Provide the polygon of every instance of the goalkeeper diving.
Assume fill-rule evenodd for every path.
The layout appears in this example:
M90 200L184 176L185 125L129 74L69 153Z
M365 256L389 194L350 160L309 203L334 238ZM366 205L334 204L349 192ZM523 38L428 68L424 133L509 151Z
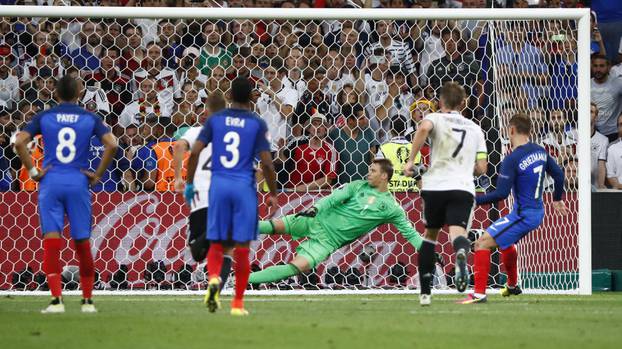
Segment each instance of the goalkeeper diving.
M256 284L275 282L311 270L321 263L337 250L366 234L378 226L387 223L393 224L406 239L418 250L424 240L414 229L407 217L405 212L388 190L388 184L393 174L392 163L386 159L375 159L370 166L367 180L354 181L316 202L314 206L304 211L277 219L259 222L260 234L278 234L289 235L296 240L309 238L300 243L296 250L296 256L289 264L273 266L250 274L249 283Z

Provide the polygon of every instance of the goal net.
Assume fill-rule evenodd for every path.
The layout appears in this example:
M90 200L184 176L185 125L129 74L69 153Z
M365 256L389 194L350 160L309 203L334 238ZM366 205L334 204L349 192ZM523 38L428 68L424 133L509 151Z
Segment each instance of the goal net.
M586 80L586 53L579 50L579 18L586 18L587 11L477 11L320 11L186 8L132 9L110 8L2 7L0 13L4 42L0 45L2 85L2 186L0 212L0 291L46 291L45 279L41 272L42 250L37 208L37 183L31 181L11 148L12 138L37 112L55 106L53 86L58 77L70 74L87 86L79 103L100 116L119 139L121 149L101 184L93 188L92 249L98 276L97 290L199 291L205 288L205 263L196 264L186 246L188 208L173 187L172 143L203 118L207 96L220 91L228 101L231 80L242 75L254 81L253 108L268 124L278 177L280 207L277 218L301 211L336 188L351 181L366 178L369 161L376 157L390 158L397 170L390 188L417 230L423 234L422 205L417 181L400 175L401 168L408 158L410 138L419 120L438 109L438 92L443 83L454 80L464 86L469 97L463 115L481 125L487 140L490 171L476 180L477 192L493 191L501 160L510 152L507 122L514 113L526 112L535 125L531 140L546 147L566 174L565 200L572 214L558 217L552 210L552 180L546 179L544 199L547 210L542 226L518 244L520 280L524 289L542 292L591 292L589 233L589 203L589 179L581 181L577 164L589 161L580 149L585 147L577 135L587 136L586 120L587 90L579 88L580 71ZM393 227L385 224L338 250L309 274L254 288L263 292L301 291L376 292L383 290L418 290L417 252ZM291 261L299 242L284 236L262 236L252 244L252 267L256 270ZM442 232L437 250L444 260L436 266L435 289L453 291L453 249ZM475 208L469 236L474 241L489 224L511 210L512 199L494 205ZM68 239L62 252L64 288L77 288L77 258ZM505 282L504 268L495 252L489 285L497 288ZM36 137L29 146L34 164L41 166L43 155L41 140ZM94 139L90 147L92 169L101 161L103 146ZM265 212L265 190L259 177L260 212ZM421 164L429 164L429 146L422 149Z

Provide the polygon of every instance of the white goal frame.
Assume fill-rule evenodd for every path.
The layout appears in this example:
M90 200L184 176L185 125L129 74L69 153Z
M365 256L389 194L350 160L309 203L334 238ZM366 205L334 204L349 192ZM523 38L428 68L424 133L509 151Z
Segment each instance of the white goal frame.
M578 253L579 288L569 291L560 291L540 290L549 293L568 293L586 295L592 294L591 231L591 186L589 161L590 157L590 146L588 134L590 134L590 121L586 116L590 114L590 9L584 9L288 9L266 8L179 8L103 7L25 6L12 6L2 5L0 9L0 17L39 17L72 18L80 17L101 18L145 18L194 19L269 19L302 20L324 19L337 20L375 20L382 19L397 20L436 19L469 20L576 20L578 29L577 43L578 55L578 129L579 138L577 154L581 162L578 168ZM134 294L138 295L155 294L161 295L168 294L195 294L202 291L135 291L125 292L95 291L95 294L108 295ZM396 294L418 292L407 290L368 290L353 292L356 294ZM352 294L346 290L338 291L295 291L296 294ZM0 295L33 295L48 294L48 292L30 292L0 291ZM293 291L256 291L249 294L291 294ZM78 292L65 292L70 294Z

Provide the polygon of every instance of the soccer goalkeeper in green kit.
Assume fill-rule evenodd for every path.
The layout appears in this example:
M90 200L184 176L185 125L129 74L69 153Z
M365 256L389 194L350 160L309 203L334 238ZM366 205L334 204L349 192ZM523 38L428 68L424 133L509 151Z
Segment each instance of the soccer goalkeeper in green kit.
M387 188L393 173L393 167L388 159L375 159L369 169L368 179L354 181L317 202L309 210L269 221L260 221L259 226L260 234L286 234L297 240L307 238L296 249L297 255L289 264L273 266L261 271L251 273L249 283L257 284L274 282L311 270L340 248L368 233L377 226L387 223L395 225L402 235L418 250L422 242L422 237L414 230L403 209L396 201Z

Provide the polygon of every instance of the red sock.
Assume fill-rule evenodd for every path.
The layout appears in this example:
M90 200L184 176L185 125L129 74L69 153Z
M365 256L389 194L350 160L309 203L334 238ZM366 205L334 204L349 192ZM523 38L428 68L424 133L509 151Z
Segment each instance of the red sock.
M490 260L491 251L487 249L481 250L475 250L475 256L474 275L475 283L474 292L480 294L485 294L486 292L488 277L490 270L491 261Z
M207 258L208 262L207 266L208 270L208 278L210 279L221 276L220 275L222 267L224 254L224 250L223 246L219 243L212 243L208 252Z
M236 247L234 251L234 258L235 264L234 268L235 272L235 295L232 304L232 308L243 308L243 298L245 290L247 286L250 273L250 264L249 255L250 249L247 247Z
M93 259L91 252L89 240L85 240L81 242L76 242L75 245L79 263L80 281L80 285L82 290L83 298L88 299L92 298L92 293L94 281L94 273L95 275Z
M43 272L46 274L48 286L53 297L61 297L62 293L61 276L61 271L60 253L62 242L60 238L44 238L43 243L43 247L44 251L43 256L43 266L42 264Z
M501 258L506 270L507 276L508 277L507 284L511 287L515 287L517 284L517 277L518 273L517 268L517 252L514 244L509 247L501 250Z

